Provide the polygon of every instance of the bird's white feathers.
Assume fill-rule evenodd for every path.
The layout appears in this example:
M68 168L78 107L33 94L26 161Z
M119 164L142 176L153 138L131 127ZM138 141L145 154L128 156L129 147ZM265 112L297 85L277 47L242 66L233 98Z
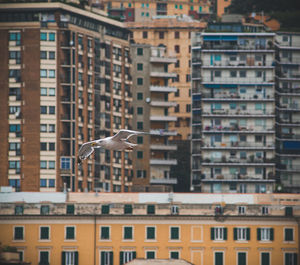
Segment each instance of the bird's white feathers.
M78 154L78 163L80 164L82 160L86 159L94 152L94 148L98 148L102 147L111 150L120 150L131 149L131 150L137 145L132 143L128 142L128 139L135 135L146 134L148 133L129 130L123 130L123 129L113 136L85 143L80 147Z

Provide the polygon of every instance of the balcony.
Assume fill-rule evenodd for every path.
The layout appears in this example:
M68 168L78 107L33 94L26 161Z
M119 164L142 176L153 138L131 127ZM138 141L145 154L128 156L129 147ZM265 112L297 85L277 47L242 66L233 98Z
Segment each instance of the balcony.
M265 80L257 78L232 78L222 77L214 78L214 80L212 80L207 76L203 76L203 80L202 83L205 84L242 84L261 85L274 85L274 80Z
M292 104L282 105L276 106L276 110L277 109L280 111L298 111L296 112L300 111L300 107L298 103L290 103Z
M171 57L171 56L169 57L165 56L167 57L159 56L151 56L150 58L150 62L157 63L175 63L177 62L177 58L175 57Z
M173 107L177 106L177 103L172 101L151 101L150 105L154 107Z
M260 113L254 113L247 111L236 110L236 111L221 109L214 109L210 112L203 112L203 117L240 117L267 118L275 117L275 116L274 112L270 111L269 112L265 111Z
M300 139L300 134L296 134L292 133L288 134L282 134L284 133L276 135L276 139L281 140L289 140Z
M293 121L279 120L280 121L276 122L277 126L290 127L294 127L294 126L296 127L300 126L300 120L298 121Z
M204 158L204 161L202 162L202 166L267 166L271 167L275 166L275 159L262 159L264 158L258 159L249 159L251 158L245 159L235 158L227 157L223 157L225 158L217 159L216 158L214 159Z
M251 149L258 150L271 150L275 149L275 143L273 142L264 143L246 142L224 142L222 143L214 143L213 145L209 144L205 144L203 147L199 148L203 150L217 149L221 150L226 149L232 150L235 149L239 150L240 149L244 149L253 150Z
M268 128L264 127L259 130L253 126L246 127L235 125L237 126L227 126L229 127L223 126L205 126L203 130L202 129L202 133L209 134L214 134L219 133L226 134L246 134L250 133L269 134L274 134L275 132L274 128Z
M175 178L163 179L155 178L151 178L150 180L150 184L163 185L176 185L177 183L177 179Z
M244 45L232 44L226 41L226 42L219 43L205 42L202 45L202 52L209 52L212 50L215 52L246 52L244 51L251 52L269 52L273 53L274 49L273 45L254 45L256 46L250 45Z
M175 116L150 116L150 121L158 121L162 122L167 121L165 122L177 121L177 117Z
M156 130L150 130L150 135L165 136L175 136L177 135L177 131L171 131L163 129L158 129Z
M160 72L151 71L150 73L150 77L166 78L176 78L177 74L176 73Z
M176 92L177 90L177 88L176 87L166 86L159 86L151 85L150 88L150 92L158 92L167 93Z
M254 94L255 95L243 95L228 93L219 93L213 94L207 93L203 93L202 96L202 100L205 102L217 101L226 102L226 101L230 102L235 101L233 102L248 101L255 101L253 102L262 101L267 101L272 102L275 100L273 95L266 95L266 96Z
M173 151L177 150L177 145L173 145L157 144L151 144L150 147L151 150L158 150Z
M283 95L296 96L300 96L300 89L298 88L288 89L284 89L280 88L276 90L275 89L275 93L277 93L279 95Z
M150 165L156 166L157 165L167 165L165 166L177 165L177 160L175 159L150 159Z
M300 166L298 165L291 165L279 164L276 166L276 170L278 171L293 172L298 172L296 173L300 172Z

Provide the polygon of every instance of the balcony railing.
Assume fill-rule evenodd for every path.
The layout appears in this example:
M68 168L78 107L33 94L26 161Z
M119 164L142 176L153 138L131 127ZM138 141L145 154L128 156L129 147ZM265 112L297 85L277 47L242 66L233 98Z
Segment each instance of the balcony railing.
M273 142L262 143L250 142L220 142L222 143L206 144L203 145L202 149L207 149L205 148L212 149L214 148L229 149L227 148L232 149L237 148L241 149L245 148L250 149L248 148L259 149L274 149L275 147L275 143Z
M176 92L177 90L177 88L176 87L166 86L161 86L151 85L150 88L150 92L164 92L162 93Z
M205 101L249 101L274 101L274 96L272 95L265 95L267 96L259 95L255 95L257 94L251 95L243 95L228 93L218 93L214 94L206 93L202 93L202 100Z
M150 159L150 165L177 165L177 160L175 159Z

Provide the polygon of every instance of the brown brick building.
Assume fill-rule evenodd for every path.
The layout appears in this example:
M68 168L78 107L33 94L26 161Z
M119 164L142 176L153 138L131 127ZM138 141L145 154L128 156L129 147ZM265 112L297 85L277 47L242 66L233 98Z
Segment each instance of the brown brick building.
M131 185L132 163L128 153L104 151L97 152L94 159L87 160L80 168L75 161L78 149L83 142L113 134L120 128L130 128L131 112L131 83L130 68L129 31L123 27L122 23L107 18L104 13L86 11L73 6L60 3L21 3L17 4L0 4L0 42L2 53L0 64L1 73L0 78L0 136L2 140L0 144L0 186L9 185L20 191L52 191L61 190L65 187L73 191L91 190L96 187L106 191L128 191Z

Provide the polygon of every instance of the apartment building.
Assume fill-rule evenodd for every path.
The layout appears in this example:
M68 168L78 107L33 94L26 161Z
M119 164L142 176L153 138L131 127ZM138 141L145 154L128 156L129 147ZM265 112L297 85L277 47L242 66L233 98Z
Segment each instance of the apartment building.
M146 44L131 44L132 64L132 74L134 77L132 89L133 95L133 129L150 132L150 136L138 136L137 141L140 145L135 149L133 164L134 170L133 189L141 191L152 190L160 190L167 191L172 190L172 185L177 183L176 178L171 178L170 173L171 167L177 164L176 159L170 159L170 152L177 151L177 146L169 142L170 136L176 136L178 132L169 129L169 123L177 120L176 116L170 114L170 108L175 107L177 103L169 100L169 94L177 91L176 88L170 85L170 80L177 75L169 70L169 66L177 61L176 57L169 55L165 47L157 47Z
M181 1L177 0L167 1L144 1L140 0L136 1L114 1L102 0L101 3L103 7L103 10L107 12L110 17L116 18L126 22L140 22L151 21L153 17L165 16L182 15L187 15L191 16L196 19L206 19L210 17L214 11L214 5L213 1L187 1L189 0ZM219 8L221 13L222 5L227 5L222 3ZM94 0L93 3L97 3L98 2Z
M275 84L274 79L275 61L274 33L247 33L243 32L233 33L196 33L192 40L192 168L191 181L193 190L200 190L204 192L273 192L275 169Z
M271 265L296 265L299 257L299 194L214 194L138 193L114 194L104 193L100 196L96 193L39 193L39 197L34 193L0 193L0 236L2 244L16 247L24 261L34 264L50 264L121 265L136 259L182 259L195 265L217 265L226 264L241 265L246 264Z
M10 185L17 191L59 191L65 188L75 191L90 191L95 188L106 191L127 191L131 183L132 162L128 153L102 151L96 152L95 157L84 162L81 167L77 165L76 158L80 145L87 141L114 134L120 128L129 129L132 116L130 106L131 98L130 89L131 85L129 43L129 31L119 22L110 19L103 13L86 11L67 4L53 2L49 3L17 3L0 5L0 27L2 55L0 66L2 74L0 78L1 88L0 136L2 140L0 144L0 185Z
M277 143L276 148L276 155L277 159L276 170L277 176L280 180L283 186L279 187L289 192L299 192L300 182L300 67L300 35L295 33L283 33L279 32L276 35L275 49L276 47L276 132L276 139Z
M170 109L170 113L178 118L178 119L170 124L170 129L175 130L178 132L177 136L173 139L180 140L185 140L189 139L190 133L191 107L190 67L191 53L191 46L190 44L191 32L198 31L206 26L206 23L193 20L187 17L171 17L167 18L161 18L155 19L150 22L130 22L126 23L128 29L132 30L133 34L133 39L135 43L144 44L148 44L154 46L164 46L169 54L176 58L177 60L175 64L170 65L169 70L177 74L172 80L172 86L176 87L177 89L176 93L170 93L169 100L178 102L175 108Z

